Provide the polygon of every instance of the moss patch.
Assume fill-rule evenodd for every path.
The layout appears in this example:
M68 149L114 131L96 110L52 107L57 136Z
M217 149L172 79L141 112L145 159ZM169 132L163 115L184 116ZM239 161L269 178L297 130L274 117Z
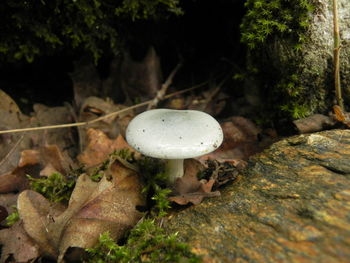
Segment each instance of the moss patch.
M258 68L258 72L249 72L250 77L254 79L258 89L267 97L262 99L266 102L263 106L264 118L267 116L274 118L286 117L295 119L304 117L312 113L318 106L316 101L322 98L321 94L312 94L305 83L300 80L300 76L311 69L302 68L303 50L303 46L307 45L307 31L309 27L311 15L315 10L315 5L312 0L248 0L245 4L247 11L241 25L241 41L247 45L249 50L249 58L248 67Z

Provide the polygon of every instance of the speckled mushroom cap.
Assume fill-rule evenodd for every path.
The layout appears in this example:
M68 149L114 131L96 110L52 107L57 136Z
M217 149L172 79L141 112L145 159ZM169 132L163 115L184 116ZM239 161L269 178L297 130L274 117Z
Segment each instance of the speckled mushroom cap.
M126 132L126 138L129 145L146 156L150 156L155 158L170 159L181 159L197 157L211 152L220 146L223 140L223 132L218 122L211 116L203 112L191 110L156 109L141 113L132 120L128 126Z

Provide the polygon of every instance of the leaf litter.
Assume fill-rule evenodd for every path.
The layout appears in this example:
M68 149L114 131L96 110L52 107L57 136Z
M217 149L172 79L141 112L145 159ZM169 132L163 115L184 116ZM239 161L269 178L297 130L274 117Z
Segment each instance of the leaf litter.
M12 260L19 262L29 262L45 256L63 262L66 253L71 247L84 248L93 248L98 242L102 233L109 233L113 240L121 240L146 214L138 209L149 206L150 202L142 190L147 188L144 171L136 164L142 156L130 147L124 139L125 130L134 113L128 110L125 114L100 121L83 127L47 130L22 133L0 135L0 242L2 246L1 262ZM212 153L198 158L185 160L185 175L178 179L170 190L158 193L164 197L169 193L168 200L179 205L200 204L204 198L220 196L219 190L223 185L237 181L240 177L240 170L244 168L248 157L258 152L278 138L275 131L263 131L255 126L254 122L239 116L226 119L221 123L225 139L223 145ZM34 112L29 116L23 114L13 100L5 92L0 92L0 98L7 102L0 106L0 130L93 120L92 119L126 107L118 105L109 100L86 96L81 98L80 109L76 117L74 108L67 104L61 107L48 107L40 104L34 105ZM177 97L167 102L168 106L178 108L188 108L204 110L214 115L223 111L226 95L213 88L201 97ZM34 191L30 184L50 177L54 174L58 175L63 184L75 180L65 202L45 195L45 191ZM335 114L330 117L313 116L314 123L294 124L300 128L300 133L322 128L335 122L348 125L348 114L335 110ZM6 226L5 217L13 213L16 204L20 219L10 227ZM213 107L211 100L221 107ZM129 154L122 154L126 148ZM164 209L169 206L165 202Z

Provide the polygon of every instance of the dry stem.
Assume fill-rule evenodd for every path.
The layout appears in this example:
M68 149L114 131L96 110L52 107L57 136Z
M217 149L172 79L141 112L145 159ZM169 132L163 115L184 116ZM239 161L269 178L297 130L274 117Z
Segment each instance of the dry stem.
M114 117L120 114L134 109L137 108L151 104L154 100L149 100L144 102L143 102L123 109L118 111L107 114L90 121L73 123L56 125L45 126L39 127L35 127L16 129L4 130L0 131L0 134L14 133L30 131L45 130L49 129L64 128L83 126L91 124L111 117ZM183 93L191 91L200 87L204 86L207 82L203 82L195 86L179 91L164 96L164 99L167 99L171 97L179 95Z
M340 48L341 50L340 43L340 35L339 30L338 15L337 0L333 0L333 15L334 35L334 68L335 88L337 102L341 109L342 110L344 111L344 107L343 102L341 87L340 78Z

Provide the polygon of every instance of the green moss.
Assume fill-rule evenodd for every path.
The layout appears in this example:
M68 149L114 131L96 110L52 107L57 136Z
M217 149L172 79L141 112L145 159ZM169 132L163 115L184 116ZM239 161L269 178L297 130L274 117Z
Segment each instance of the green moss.
M144 178L145 185L142 191L147 196L151 196L151 200L153 201L152 208L150 212L154 217L163 217L168 213L166 212L170 207L170 203L167 198L171 191L166 188L167 177L165 172L164 163L158 159L151 158L147 157L143 157L138 163L139 168L140 172Z
M117 159L121 161L122 162L130 163L134 163L135 161L134 157L134 153L127 149L119 149L121 150L116 150L108 156L108 158L101 163L98 167L94 168L92 172L89 173L90 177L90 179L94 181L95 182L99 182L104 175L104 173L111 164Z
M136 162L141 175L143 176L145 185L142 191L152 202L150 210L148 214L148 218L141 221L132 229L128 235L124 245L118 245L110 236L108 232L100 234L99 242L95 247L87 249L88 255L85 260L88 262L123 262L127 263L136 262L188 262L190 263L201 262L201 259L190 251L190 247L186 244L178 241L176 233L168 235L164 233L163 229L157 225L157 220L161 221L170 207L170 203L167 197L171 191L165 187L167 179L164 170L164 163L158 159L143 157Z
M18 211L16 206L13 206L14 212L13 212L6 217L6 226L11 226L15 224L20 218Z
M245 4L247 11L241 25L242 35L241 40L248 45L249 48L253 49L257 48L267 41L271 37L278 35L279 36L291 38L295 41L295 47L297 50L301 48L301 44L305 41L304 31L309 27L309 15L314 9L314 7L309 0L248 0Z
M31 189L41 194L45 197L52 202L68 202L75 185L75 179L71 178L65 178L62 174L58 173L54 173L49 176L41 178L34 178L29 176Z
M36 57L43 55L51 55L63 50L70 55L80 54L84 52L90 54L95 61L105 52L118 52L118 47L123 40L117 29L123 24L131 20L142 19L154 20L155 19L165 18L171 14L181 14L178 0L156 0L152 1L144 0L120 0L116 1L98 0L85 1L75 0L58 0L24 1L11 0L7 1L1 1L0 6L2 13L0 20L2 25L0 45L0 59L8 61L24 59L31 63Z
M307 44L306 34L309 24L310 14L316 9L313 0L248 0L245 4L247 11L241 25L241 41L246 44L251 51L251 55L248 67L255 67L259 70L253 72L249 71L250 77L254 79L259 79L260 88L267 97L263 99L267 102L262 109L271 118L289 117L294 119L304 117L312 113L315 107L311 101L315 96L309 95L310 91L305 84L300 81L299 77L304 71L299 65L298 61L302 61L302 47ZM272 61L268 54L269 52L279 56L279 61ZM285 47L291 47L291 50L286 49Z
M130 232L126 244L121 246L115 243L113 239L110 237L108 232L100 235L99 242L94 248L86 249L88 253L87 262L99 262L103 263L114 262L126 263L137 262L162 262L166 263L185 262L192 263L201 262L200 258L192 253L188 245L177 241L177 234L168 235L164 234L164 230L158 226L154 220L146 219L138 223Z

